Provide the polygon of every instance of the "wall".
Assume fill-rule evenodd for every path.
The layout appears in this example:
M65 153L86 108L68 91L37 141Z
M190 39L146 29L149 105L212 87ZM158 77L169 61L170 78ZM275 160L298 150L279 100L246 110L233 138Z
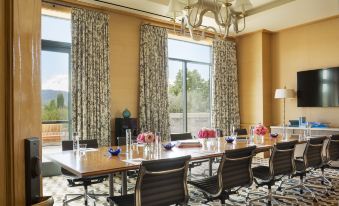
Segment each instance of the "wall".
M270 78L271 74L270 51L270 33L266 31L260 31L251 33L240 36L237 39L237 54L238 64L239 86L239 96L240 108L241 128L247 128L251 125L262 123L266 125L270 125L271 109L271 99Z
M272 94L276 88L282 88L285 86L296 90L297 86L296 72L299 71L334 66L339 66L339 16L305 25L283 30L272 35L271 43L272 55ZM286 120L293 119L298 119L299 116L305 116L309 122L310 121L330 122L332 127L339 127L339 121L338 117L339 111L339 107L333 108L298 108L296 99L286 100ZM282 124L283 106L282 101L272 99L272 123L275 125Z
M140 18L118 14L110 13L109 27L110 39L110 61L111 89L112 119L113 117L112 126L112 133L114 137L115 132L114 122L115 124L114 118L118 117L122 117L122 113L125 108L128 108L132 115L132 117L138 117L138 104L139 74L138 70L139 66L139 29L142 22Z
M0 205L6 205L6 186L5 181L6 183L5 156L5 143L6 145L5 138L5 73L5 55L6 51L5 42L5 32L0 32L0 87L0 182L3 184L0 184ZM0 0L0 31L5 31L5 0Z

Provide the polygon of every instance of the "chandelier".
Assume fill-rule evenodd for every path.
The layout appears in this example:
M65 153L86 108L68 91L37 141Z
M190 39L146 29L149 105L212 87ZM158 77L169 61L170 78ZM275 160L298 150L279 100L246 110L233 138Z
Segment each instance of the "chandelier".
M194 31L198 30L202 31L201 35L203 38L206 31L211 30L217 35L217 33L221 34L224 38L228 36L231 28L233 28L234 32L238 33L244 30L246 26L245 15L246 11L252 8L252 3L248 0L181 0L170 0L168 8L169 8L168 13L173 19L174 25L177 23L178 17L181 21L181 33L185 33L186 28L188 29L191 37L197 39L194 35ZM214 19L216 26L203 26L203 20L207 14L211 14ZM242 26L240 27L240 23Z

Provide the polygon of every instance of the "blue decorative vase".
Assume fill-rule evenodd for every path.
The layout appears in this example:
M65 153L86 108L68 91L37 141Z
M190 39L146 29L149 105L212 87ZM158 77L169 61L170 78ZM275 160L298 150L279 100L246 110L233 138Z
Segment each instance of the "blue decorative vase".
M130 118L131 114L129 110L126 108L123 112L122 114L124 118Z

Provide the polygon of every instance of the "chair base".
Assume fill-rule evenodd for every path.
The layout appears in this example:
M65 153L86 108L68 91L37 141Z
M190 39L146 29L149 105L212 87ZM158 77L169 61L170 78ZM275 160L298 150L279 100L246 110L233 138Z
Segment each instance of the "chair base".
M262 195L261 197L255 198L248 201L248 205L252 205L253 203L253 202L261 200L266 200L268 201L267 205L272 205L272 203L279 205L282 204L278 202L277 199L283 199L297 202L294 204L298 205L299 203L297 198L286 196L281 195L273 194L270 188L268 190L268 193L258 192L249 192L247 195L246 199L249 199L249 195L252 194Z
M296 189L300 189L300 194L304 194L302 193L306 192L310 193L313 199L313 202L318 202L318 201L314 193L310 188L326 189L325 194L329 196L329 194L326 187L322 186L308 184L300 183L299 184L291 186L291 187L286 188L283 190L283 194L285 194L286 190Z
M326 188L326 192L327 192L327 188L330 188L331 191L334 191L335 189L335 188L332 184L332 183L325 175L323 170L322 169L322 174L319 176L315 176L307 178L306 179L305 181L311 180L320 179L322 185L324 185L324 187L327 186ZM332 177L331 179L333 179Z
M106 194L97 194L89 193L86 193L82 194L65 194L63 202L63 206L67 206L68 204L68 203L84 198L84 205L87 206L90 199L91 200L94 202L94 206L95 206L95 202L97 199L97 197L106 197L110 195ZM68 196L76 196L74 197L68 200Z

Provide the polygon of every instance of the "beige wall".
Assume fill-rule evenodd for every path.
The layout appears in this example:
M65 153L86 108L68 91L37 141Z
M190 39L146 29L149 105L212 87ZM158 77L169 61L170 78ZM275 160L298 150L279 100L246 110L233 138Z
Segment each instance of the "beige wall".
M244 35L237 38L237 50L239 82L239 93L240 109L241 127L247 128L251 125L262 123L269 125L270 123L270 112L271 108L270 93L270 83L267 83L270 78L270 72L271 66L270 61L270 34L265 31L256 32Z
M271 40L272 58L272 94L276 88L281 88L284 86L297 90L297 85L296 72L299 71L334 66L339 66L339 17L337 17L318 22L281 31L273 35ZM298 108L296 99L286 101L286 120L293 119L298 119L299 116L305 116L308 121L312 121L329 122L333 126L339 127L339 121L338 117L339 113L339 107L333 108ZM273 110L272 117L272 123L275 125L282 123L283 106L282 101L272 99L272 106Z
M4 73L5 69L5 48L6 50L5 43L5 31L5 17L5 0L0 0L0 32L0 46L0 99L0 184L0 205L6 205L6 186L5 181L6 183L5 162L5 77L4 79L5 75Z
M118 117L122 117L122 113L125 108L128 108L132 115L132 117L138 117L138 100L139 78L138 66L139 64L139 29L142 20L135 17L111 13L110 16L109 28L110 36L110 61L111 83L111 96L113 125L112 132L114 134L115 127L114 126L114 118Z

